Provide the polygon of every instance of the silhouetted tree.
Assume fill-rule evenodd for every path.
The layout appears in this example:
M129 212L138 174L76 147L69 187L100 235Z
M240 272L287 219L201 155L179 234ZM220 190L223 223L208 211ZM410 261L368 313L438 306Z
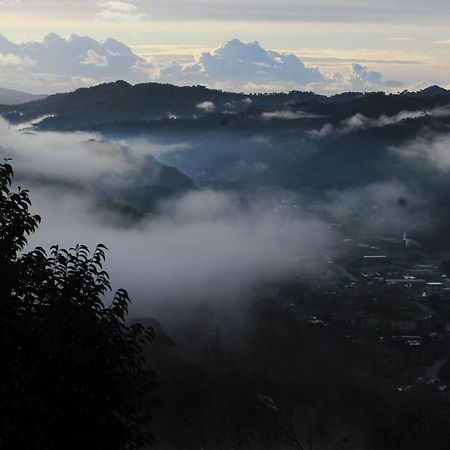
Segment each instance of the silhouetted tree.
M85 246L79 245L68 250L52 247L48 255L42 247L23 254L29 235L36 230L41 218L29 213L30 201L28 191L19 189L17 193L11 190L12 166L3 163L0 167L0 448L29 449L137 449L152 441L149 424L152 405L153 373L144 367L143 347L152 337L152 330L137 324L127 325L126 320L129 299L126 291L118 290L109 306L105 306L102 299L110 287L108 274L102 269L105 246L99 245L92 255Z

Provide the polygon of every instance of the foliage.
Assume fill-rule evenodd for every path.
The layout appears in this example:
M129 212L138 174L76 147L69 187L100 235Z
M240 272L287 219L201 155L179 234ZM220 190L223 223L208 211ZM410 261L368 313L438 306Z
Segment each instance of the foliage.
M92 255L83 244L67 250L53 246L48 254L42 247L23 254L29 235L37 229L40 218L29 213L30 200L27 190L12 191L10 187L13 173L11 165L3 164L0 168L0 390L0 444L1 448L34 449L72 449L85 447L99 449L138 449L153 439L148 427L152 405L153 373L144 367L143 346L154 337L151 329L138 324L126 325L129 297L125 290L118 290L109 306L105 306L103 298L111 288L108 274L103 269L105 247L99 244Z

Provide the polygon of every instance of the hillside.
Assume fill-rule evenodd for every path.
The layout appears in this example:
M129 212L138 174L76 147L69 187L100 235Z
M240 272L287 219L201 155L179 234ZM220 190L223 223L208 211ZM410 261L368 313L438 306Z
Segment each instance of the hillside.
M42 99L46 97L45 95L35 95L15 90L7 89L0 87L0 105L14 105L21 104Z
M35 126L36 131L88 131L97 133L105 140L125 144L150 157L140 171L129 174L128 179L133 181L133 189L116 190L115 181L106 189L114 203L128 205L141 212L149 212L158 200L190 189L194 186L249 192L257 190L285 190L308 199L312 209L341 211L345 206L336 207L336 192L366 192L375 197L361 205L363 215L370 216L372 206L385 201L378 198L377 189L389 196L391 204L396 204L394 198L408 198L408 210L411 216L427 217L434 210L432 233L435 237L450 221L447 214L449 201L448 161L446 155L450 132L450 92L435 85L418 92L404 92L394 95L379 93L348 93L327 97L307 92L297 92L250 95L212 90L201 87L181 87L151 83L132 86L123 80L65 94L60 94L12 108L3 105L3 116L12 122L23 122L44 116L49 116Z
M63 129L73 129L117 122L138 122L174 118L185 118L203 116L212 112L221 112L228 115L239 113L270 112L281 110L297 111L299 109L306 113L329 116L340 119L360 113L370 117L376 117L383 114L392 115L404 110L417 110L437 107L450 102L450 92L442 88L434 86L415 93L406 91L400 94L370 93L345 93L328 97L308 92L292 91L288 93L256 94L249 95L208 89L202 86L182 87L167 84L149 83L133 85L123 81L118 81L87 88L82 88L70 93L53 95L41 100L30 102L13 109L7 106L0 107L0 113L11 122L22 122L49 115L55 116L45 120L43 125L48 128Z

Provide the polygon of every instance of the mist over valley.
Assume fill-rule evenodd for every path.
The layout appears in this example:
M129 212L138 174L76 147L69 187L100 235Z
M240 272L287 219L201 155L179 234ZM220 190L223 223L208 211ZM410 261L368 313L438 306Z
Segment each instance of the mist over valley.
M37 230L30 235L22 257L36 247L72 248L81 243L92 249L101 242L108 248L104 267L111 277L113 291L125 287L131 298L127 322L151 327L155 342L142 348L147 366L155 370L162 406L153 423L154 449L226 448L269 449L293 448L408 449L425 447L396 447L398 426L391 423L410 417L411 427L421 426L420 395L428 395L424 407L433 422L416 445L421 445L433 435L438 449L446 447L445 415L433 411L434 399L444 408L448 376L448 352L449 198L450 92L437 87L397 94L351 92L327 97L309 92L247 94L152 83L134 85L118 81L22 104L0 106L0 153L14 168L13 189L30 189L31 213L43 217ZM107 308L115 300L109 291L102 300ZM240 433L245 430L245 447Z

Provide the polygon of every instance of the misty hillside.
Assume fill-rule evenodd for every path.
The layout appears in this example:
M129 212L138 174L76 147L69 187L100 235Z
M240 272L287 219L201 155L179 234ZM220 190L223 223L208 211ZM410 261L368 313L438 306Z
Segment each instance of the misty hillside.
M15 90L7 89L0 87L0 105L13 105L22 104L33 101L42 99L46 97L45 95L35 95Z
M342 118L358 113L373 117L383 114L392 115L404 110L413 110L437 107L450 102L450 92L436 85L413 94L407 91L397 95L381 93L345 93L328 97L310 92L292 91L288 93L254 94L248 95L208 89L202 86L182 87L167 84L151 83L132 85L124 81L118 81L87 88L82 88L70 93L53 95L41 100L31 102L14 109L3 106L0 110L5 118L13 122L19 122L48 115L57 116L46 120L46 126L53 128L72 128L124 121L147 121L176 117L187 118L217 111L229 114L240 112L250 113L255 111L296 110L300 108L305 112Z
M41 129L66 130L79 129L102 132L107 138L128 140L131 145L138 139L164 145L186 144L182 149L166 151L156 157L162 162L178 168L195 181L205 184L245 187L254 186L274 186L297 190L327 190L363 186L371 182L383 182L393 179L408 180L412 177L429 182L428 165L417 166L412 158L403 158L391 149L406 145L426 132L428 136L446 132L450 125L447 107L450 103L450 92L435 85L418 92L404 92L395 96L382 93L348 93L327 97L311 93L293 92L287 94L247 95L211 90L201 87L178 87L153 83L133 86L122 81L79 90L69 94L60 94L3 113L11 121L50 115L37 126ZM436 174L433 179L440 183L443 179Z
M41 100L14 107L2 106L2 116L11 122L17 123L44 118L35 127L42 130L80 130L100 132L108 139L124 140L130 145L144 145L149 142L172 147L156 156L160 162L177 168L195 181L212 185L249 186L276 186L289 189L326 190L362 186L370 182L383 182L391 179L408 180L412 177L429 183L428 164L416 165L417 158L405 157L405 152L391 150L405 147L425 134L432 142L433 136L448 132L450 125L450 92L435 85L418 92L405 91L397 95L381 93L346 93L327 97L307 92L298 92L248 95L208 89L202 86L182 87L152 83L133 85L121 81L75 90L71 93L53 95ZM433 180L443 181L439 175L434 175Z
M39 187L46 186L56 195L66 193L72 198L89 198L91 212L111 215L111 220L127 223L131 220L136 220L148 213L152 213L160 202L180 196L195 188L193 181L175 167L171 167L158 161L150 154L142 155L122 143L96 139L95 136L85 140L83 135L75 136L72 141L62 134L56 134L49 138L44 133L20 132L0 128L0 157L21 161L29 161L17 174L16 180L20 183L31 183ZM65 176L55 175L54 167L60 166ZM30 147L34 150L29 152Z
M388 200L383 196L361 202L361 216L370 216L379 203L393 205L400 198L406 202L406 216L428 215L434 210L431 236L447 226L450 185L448 174L450 159L446 156L450 141L450 92L435 85L418 92L405 91L399 94L371 93L346 93L328 97L308 92L298 92L248 95L207 89L201 86L183 87L150 83L132 86L122 80L47 98L12 108L3 105L2 116L14 124L44 118L34 126L36 131L79 131L98 134L107 141L123 144L139 153L153 155L152 165L161 164L163 177L157 180L145 163L136 173L130 172L128 186L115 193L117 183L110 180L108 194L114 195L113 202L130 206L144 212L149 211L160 199L189 190L194 186L245 192L267 189L285 190L302 196L312 210L325 210L335 221L342 209L335 204L336 192L352 193L356 190L370 191L375 186L388 192Z

